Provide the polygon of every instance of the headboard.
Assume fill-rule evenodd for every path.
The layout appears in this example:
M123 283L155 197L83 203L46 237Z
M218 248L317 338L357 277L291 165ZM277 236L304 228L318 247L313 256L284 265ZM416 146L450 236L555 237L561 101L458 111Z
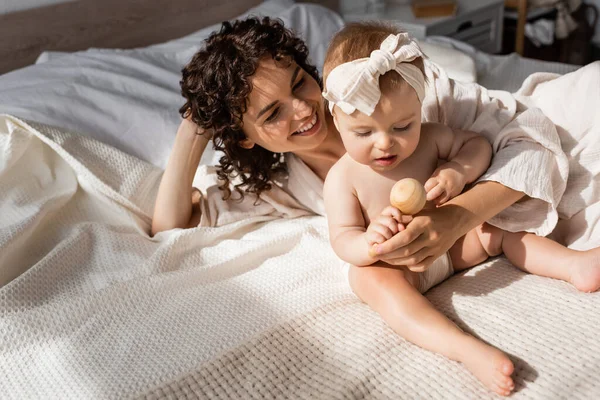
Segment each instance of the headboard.
M79 0L71 2L63 3L0 15L0 74L31 64L44 50L67 51L77 51L92 47L103 48L128 48L139 47L162 42L180 37L215 23L232 18L261 3L262 0ZM307 0L309 2L320 3L337 11L338 0Z

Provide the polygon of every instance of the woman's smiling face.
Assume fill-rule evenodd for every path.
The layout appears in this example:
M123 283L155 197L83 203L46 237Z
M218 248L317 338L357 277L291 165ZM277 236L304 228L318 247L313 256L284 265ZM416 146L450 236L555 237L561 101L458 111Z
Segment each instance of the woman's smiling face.
M327 134L327 126L324 113L324 101L321 95L321 89L317 81L294 62L283 64L275 61L269 57L261 60L255 74L251 78L252 90L247 100L247 109L243 116L243 129L247 138L240 143L241 147L250 148L256 144L270 151L278 153L313 149L323 142Z

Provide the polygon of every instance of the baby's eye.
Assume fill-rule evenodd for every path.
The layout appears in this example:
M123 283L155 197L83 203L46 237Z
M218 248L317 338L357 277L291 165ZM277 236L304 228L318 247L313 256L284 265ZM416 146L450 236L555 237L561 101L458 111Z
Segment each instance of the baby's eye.
M303 86L305 82L305 80L306 79L302 78L293 86L293 90L295 90Z
M272 122L278 117L280 109L278 106L274 111L265 121L268 122Z
M356 136L361 137L366 137L370 135L371 133L371 131L365 131L359 132L361 131L355 131Z
M393 130L396 131L400 132L408 130L410 128L411 124L409 124L403 127L394 127Z

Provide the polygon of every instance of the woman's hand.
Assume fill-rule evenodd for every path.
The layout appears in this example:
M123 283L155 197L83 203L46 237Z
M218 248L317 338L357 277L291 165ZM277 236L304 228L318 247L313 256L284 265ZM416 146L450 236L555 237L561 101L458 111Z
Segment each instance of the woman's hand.
M414 216L411 222L407 225L406 229L396 234L384 243L378 245L375 251L377 258L391 265L405 265L413 272L423 272L439 257L449 250L452 245L464 234L461 222L464 218L464 213L469 211L457 206L448 205L437 208L424 210Z
M405 265L410 269L416 272L424 271L439 257L449 250L456 241L470 230L491 218L523 197L524 194L492 181L479 182L472 188L439 207L425 210L414 216L412 222L406 226L406 230L397 234L387 241L377 246L376 252L377 258L393 265Z

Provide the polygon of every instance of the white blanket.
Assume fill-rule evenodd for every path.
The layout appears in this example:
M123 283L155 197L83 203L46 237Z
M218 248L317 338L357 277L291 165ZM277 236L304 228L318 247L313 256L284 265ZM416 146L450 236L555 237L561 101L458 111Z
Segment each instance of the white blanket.
M377 315L353 296L328 242L325 218L307 215L293 202L279 202L277 192L262 207L244 209L226 225L164 232L151 239L148 235L153 202L162 171L94 140L41 125L29 125L9 116L0 118L0 284L0 392L4 398L118 398L139 396L179 398L186 396L234 398L273 398L291 394L308 398L480 398L493 397L461 365L407 343L385 326ZM455 277L428 292L428 298L459 325L511 354L515 363L516 398L593 398L599 396L600 343L595 332L600 325L600 294L581 294L566 283L524 274L500 258ZM210 176L198 180L207 194L215 189ZM207 207L221 207L213 195ZM584 147L576 155L591 158ZM599 239L590 227L587 239ZM212 215L230 216L213 208ZM303 185L316 184L308 178ZM598 200L597 191L589 197Z
M327 241L326 224L321 216L285 220L285 205L279 210L257 207L251 215L238 214L239 221L220 227L164 232L151 239L148 235L152 207L161 174L161 170L92 139L40 125L35 128L10 116L0 118L0 191L2 198L0 205L0 339L0 392L3 398L98 398L131 396L209 362L219 354L281 322L336 301L352 298L337 268L337 260ZM203 190L210 190L210 175Z

